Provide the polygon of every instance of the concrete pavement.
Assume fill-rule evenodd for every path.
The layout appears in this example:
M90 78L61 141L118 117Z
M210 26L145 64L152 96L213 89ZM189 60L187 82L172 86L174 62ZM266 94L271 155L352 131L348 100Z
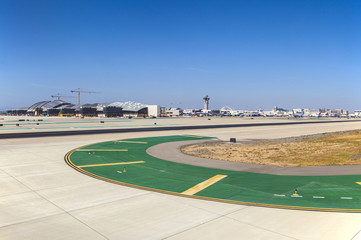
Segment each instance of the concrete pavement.
M336 123L313 126L293 126L255 127L244 129L236 129L198 130L116 134L0 140L0 239L221 239L361 239L361 214L351 213L335 213L287 210L237 205L186 198L130 188L101 181L82 174L67 166L63 156L70 150L87 144L116 139L178 134L189 134L213 136L226 140L233 136L238 139L257 138L274 138L334 131L341 131L361 128L361 123Z

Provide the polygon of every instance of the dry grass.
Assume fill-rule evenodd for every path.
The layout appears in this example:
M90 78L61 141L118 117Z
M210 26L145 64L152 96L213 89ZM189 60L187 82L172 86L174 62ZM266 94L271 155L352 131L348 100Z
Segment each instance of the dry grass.
M207 158L230 161L261 164L293 167L296 166L314 166L337 165L350 165L361 164L361 131L353 131L346 134L323 137L310 140L286 142L270 142L251 144L210 143L189 145L181 148L183 153L198 157Z

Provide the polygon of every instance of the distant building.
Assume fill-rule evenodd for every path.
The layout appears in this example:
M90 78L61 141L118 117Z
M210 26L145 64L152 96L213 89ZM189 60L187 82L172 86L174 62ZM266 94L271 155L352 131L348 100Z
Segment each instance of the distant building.
M304 116L307 117L317 117L319 113L320 112L314 109L310 109L306 108L304 110L303 108L304 114Z
M282 108L278 108L280 107L275 106L272 111L273 112L275 116L280 117L284 117L289 116L290 112L289 114L289 110Z
M330 116L335 117L339 117L344 115L348 115L348 111L344 109L333 109L331 110L330 111Z
M348 116L349 112L347 110L343 109L329 109L321 108L319 109L319 113L321 116L330 117L344 117Z
M361 110L355 110L354 113L355 117L361 117Z
M7 115L11 115L18 116L26 115L27 113L28 108L19 108L17 109L7 110L6 113Z
M160 117L161 115L161 109L160 105L147 105L148 111L148 116L151 117Z
M85 117L94 117L98 116L98 103L94 103L96 104L85 104L80 106L80 110L79 112L80 116Z
M103 111L104 117L122 117L123 115L123 108L119 106L108 106L110 105L103 107Z
M59 116L67 116L71 117L69 116L74 116L80 112L80 106L76 105L78 106L72 105L74 106L63 106L58 109L60 109L60 113Z
M204 103L204 110L208 110L209 108L209 101L210 99L208 95L207 95L203 97Z
M182 115L183 113L183 111L179 108L171 108L167 110L165 110L164 115L166 117L178 117Z
M7 115L21 115L38 116L42 115L55 116L68 116L91 117L144 117L153 116L157 117L160 116L160 105L146 105L141 103L133 102L122 102L106 103L102 104L98 103L90 104L84 104L79 106L60 100L56 100L54 101L44 101L38 102L34 104L27 108L16 109L12 110L7 110Z
M72 106L73 104L60 100L56 100L52 101L44 101L38 102L34 104L29 107L26 114L32 116L38 116L43 114L47 114L48 110L50 109L54 109L59 108L65 106ZM51 110L52 113L56 112L55 110Z
M184 109L183 112L183 114L189 116L194 114L195 112L195 110L193 109Z
M304 115L304 110L299 108L295 108L297 109L293 109L292 112L293 116L297 118L298 117L303 117Z
M272 111L275 112L279 112L277 111L282 112L289 112L289 110L275 106Z

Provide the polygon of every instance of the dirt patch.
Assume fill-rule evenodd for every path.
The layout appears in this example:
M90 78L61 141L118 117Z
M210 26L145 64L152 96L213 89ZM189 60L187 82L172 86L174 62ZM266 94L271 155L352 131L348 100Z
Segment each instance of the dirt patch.
M361 164L361 129L354 131L338 132L332 133L320 134L297 137L268 140L254 139L234 144L227 142L217 142L198 144L194 144L182 147L181 151L186 154L198 157L215 159L229 161L260 164L273 165L286 167L307 166L351 165Z

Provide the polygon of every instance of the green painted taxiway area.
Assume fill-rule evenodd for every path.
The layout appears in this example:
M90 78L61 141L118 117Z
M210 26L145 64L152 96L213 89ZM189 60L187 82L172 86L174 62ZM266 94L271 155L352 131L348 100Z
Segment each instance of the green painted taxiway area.
M154 145L174 141L183 141L199 139L207 139L207 137L184 135L157 137L130 139L122 139L85 146L71 151L65 156L66 162L75 169L90 176L117 184L181 196L232 203L257 206L307 210L350 212L361 212L361 175L317 176L291 176L264 174L224 170L187 165L159 159L147 154L146 149ZM294 193L297 188L297 194Z

